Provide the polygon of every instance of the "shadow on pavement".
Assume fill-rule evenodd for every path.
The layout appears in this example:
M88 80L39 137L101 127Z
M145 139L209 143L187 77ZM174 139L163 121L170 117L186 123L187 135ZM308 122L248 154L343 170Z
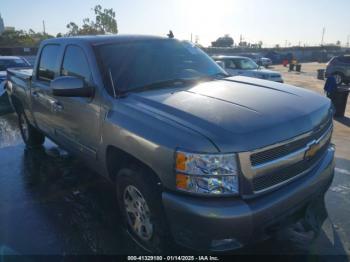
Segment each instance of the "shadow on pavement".
M33 150L25 150L23 144L0 149L0 219L0 246L5 246L14 252L21 254L144 254L144 252L133 243L122 228L118 210L115 199L113 186L102 178L87 168L80 162L56 146L47 142L44 147ZM344 247L338 233L334 228L332 222L327 218L318 236L300 226L295 224L278 233L273 238L229 254L280 255L304 255L307 259L308 255L345 255ZM332 203L338 200L331 195L331 212L337 211L345 219L346 215ZM169 252L175 253L194 253L191 251L178 248ZM339 256L336 261L347 261L345 257Z
M346 117L338 117L334 118L334 120L348 127L350 127L350 118L345 116Z
M7 166L1 170L1 176L12 176L6 181L0 181L0 215L1 219L0 228L0 246L4 245L20 254L127 254L140 252L138 248L131 242L122 228L115 200L113 187L102 178L89 170L82 164L57 147L43 148L32 150L23 150L23 145L9 148L0 149L0 156L6 155L1 162ZM13 162L17 162L18 168L14 168Z

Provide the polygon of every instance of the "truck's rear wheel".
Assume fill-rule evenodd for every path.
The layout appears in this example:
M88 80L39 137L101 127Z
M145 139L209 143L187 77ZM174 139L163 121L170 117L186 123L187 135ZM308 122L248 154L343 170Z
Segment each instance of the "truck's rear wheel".
M23 140L28 147L35 147L40 146L44 143L45 137L44 135L30 124L27 118L24 113L25 112L19 112L18 114L19 126L20 132Z
M146 179L144 174L139 171L128 169L122 169L118 174L116 181L118 202L124 223L129 233L135 241L139 245L146 250L152 253L163 253L169 242L169 236L164 213L161 203L161 196L158 188L150 182L150 178Z

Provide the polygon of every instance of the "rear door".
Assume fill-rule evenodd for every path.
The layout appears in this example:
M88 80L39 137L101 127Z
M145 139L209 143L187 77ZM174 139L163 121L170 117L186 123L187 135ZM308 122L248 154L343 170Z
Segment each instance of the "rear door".
M37 67L33 76L31 92L32 104L32 110L35 121L39 128L47 134L53 137L54 133L52 114L52 106L55 100L53 98L50 86L51 81L58 75L59 71L59 58L61 50L61 46L57 44L49 44L42 47Z
M55 99L60 106L60 110L56 110L53 117L55 120L55 130L56 136L59 141L85 156L96 159L96 153L99 140L99 126L100 106L96 96L90 98L82 97L57 97L56 95ZM62 63L60 69L60 76L72 76L80 78L83 80L85 85L93 87L95 86L88 60L83 48L77 45L68 45L65 49Z

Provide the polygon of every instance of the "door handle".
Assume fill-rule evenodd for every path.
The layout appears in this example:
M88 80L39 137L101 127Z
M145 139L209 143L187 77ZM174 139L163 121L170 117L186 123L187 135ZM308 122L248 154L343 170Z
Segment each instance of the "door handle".
M53 104L53 111L55 112L59 112L63 110L63 107L60 103L56 102Z
M59 101L52 101L54 100L50 101L51 107L53 112L59 112L63 110L64 109L63 105L58 102Z
M35 91L34 92L33 90L32 95L34 98L39 98L39 93Z

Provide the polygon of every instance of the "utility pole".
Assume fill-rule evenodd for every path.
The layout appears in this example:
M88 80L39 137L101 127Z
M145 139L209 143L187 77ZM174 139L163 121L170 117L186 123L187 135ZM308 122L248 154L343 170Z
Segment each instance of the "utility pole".
M197 35L195 35L195 44L198 44L199 42L199 36Z
M350 33L347 37L347 48L349 48L350 46L349 47L350 42L349 44L350 40Z
M324 37L326 29L327 28L323 27L322 34L321 46L325 45L324 44Z
M43 27L43 34L45 35L46 34L45 21L44 20L42 21Z
M192 32L190 36L191 42L193 42L192 39Z

